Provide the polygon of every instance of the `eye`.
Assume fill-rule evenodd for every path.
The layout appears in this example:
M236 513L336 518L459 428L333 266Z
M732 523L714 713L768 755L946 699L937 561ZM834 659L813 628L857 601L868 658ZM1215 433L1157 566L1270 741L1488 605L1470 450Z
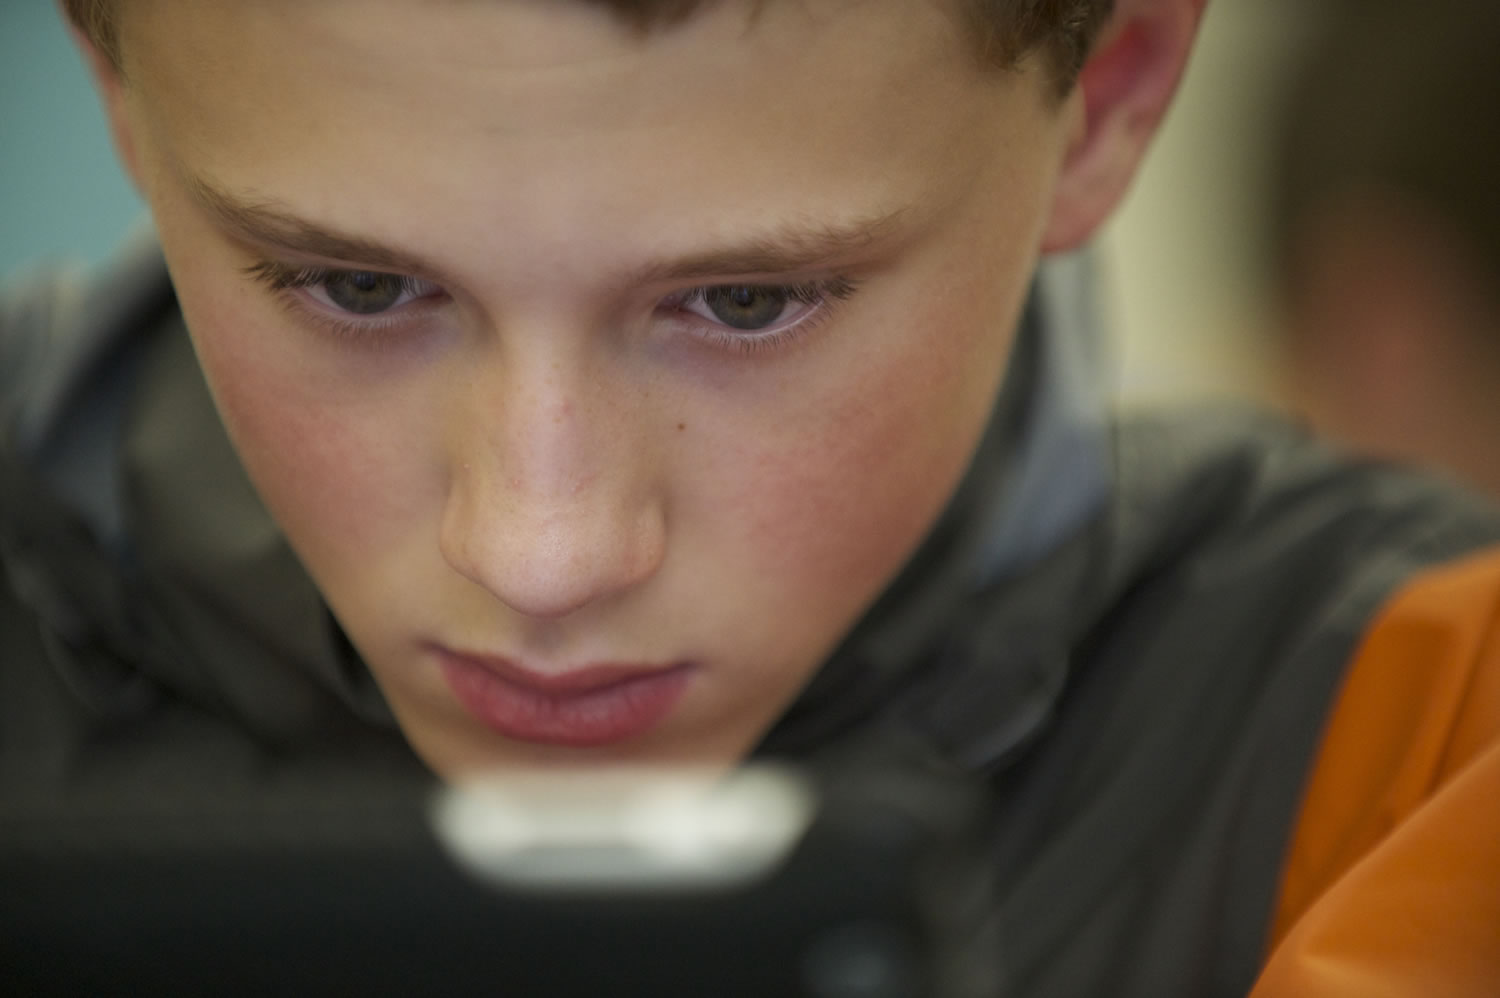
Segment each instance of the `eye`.
M661 303L664 307L704 321L699 323L710 336L745 343L766 340L778 334L799 331L812 320L828 310L834 300L848 298L854 292L854 284L846 278L832 278L803 284L744 284L707 286L689 289L671 296Z
M756 332L778 324L787 316L789 304L795 305L792 312L813 307L809 304L793 301L787 287L741 285L711 287L702 290L698 297L701 301L684 305L686 310L714 319L734 329Z
M378 316L418 300L441 296L443 290L431 282L407 276L376 271L339 269L320 267L292 267L269 261L263 261L250 268L249 273L275 290L282 291L301 289L306 296L333 313L348 316Z
M329 304L353 314L370 315L384 312L400 304L410 293L408 286L412 279L390 274L368 271L333 271L320 284L310 287L317 297L325 298Z

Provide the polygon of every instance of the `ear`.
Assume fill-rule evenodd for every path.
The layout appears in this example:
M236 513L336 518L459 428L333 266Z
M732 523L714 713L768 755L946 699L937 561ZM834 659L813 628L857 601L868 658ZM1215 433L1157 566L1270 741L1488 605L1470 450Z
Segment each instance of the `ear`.
M1063 252L1076 248L1090 238L1122 199L1179 85L1207 0L1117 0L1110 22L1083 69L1071 101L1082 103L1083 122L1074 135L1055 189L1050 220L1043 239L1043 252Z
M59 12L74 43L82 55L101 100L117 156L138 193L144 194L141 169L134 134L134 129L127 110L127 85L120 71L72 21L59 3Z

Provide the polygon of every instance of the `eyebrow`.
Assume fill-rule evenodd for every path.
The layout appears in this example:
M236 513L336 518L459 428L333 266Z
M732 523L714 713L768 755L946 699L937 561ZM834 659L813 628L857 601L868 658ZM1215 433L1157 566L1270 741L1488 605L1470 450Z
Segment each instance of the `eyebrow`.
M440 270L421 258L379 243L314 223L298 216L274 200L262 197L236 197L199 178L189 178L188 185L192 193L224 229L240 238L305 255L356 262L361 267L427 278Z
M754 235L734 245L652 262L632 271L627 286L640 286L666 282L760 274L771 275L811 271L844 260L888 241L899 229L908 212L902 207L887 212L871 214L839 222L818 221L802 224L784 223L764 234Z
M785 223L732 245L655 260L627 272L625 287L739 275L797 273L829 265L883 243L897 231L908 212L903 207L836 222ZM417 255L302 218L276 200L260 196L234 196L200 178L191 178L188 185L196 198L225 230L246 240L303 255L340 260L363 269L387 271L441 282L442 269Z

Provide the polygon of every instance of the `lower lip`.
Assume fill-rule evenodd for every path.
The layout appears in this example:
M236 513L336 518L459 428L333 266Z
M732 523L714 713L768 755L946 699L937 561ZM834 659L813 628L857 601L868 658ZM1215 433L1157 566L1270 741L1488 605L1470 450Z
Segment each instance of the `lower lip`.
M541 690L512 680L476 662L450 654L442 654L442 673L458 701L478 720L504 736L521 741L575 747L598 746L627 741L646 733L666 717L684 694L691 677L691 666L684 665L651 672L631 674L590 687L557 692Z

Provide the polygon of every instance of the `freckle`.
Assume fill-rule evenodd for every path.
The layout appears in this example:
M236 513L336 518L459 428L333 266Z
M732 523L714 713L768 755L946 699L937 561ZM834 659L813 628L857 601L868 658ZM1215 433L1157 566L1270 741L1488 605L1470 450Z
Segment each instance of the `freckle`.
M685 430L685 423L678 422L677 429L679 432Z

